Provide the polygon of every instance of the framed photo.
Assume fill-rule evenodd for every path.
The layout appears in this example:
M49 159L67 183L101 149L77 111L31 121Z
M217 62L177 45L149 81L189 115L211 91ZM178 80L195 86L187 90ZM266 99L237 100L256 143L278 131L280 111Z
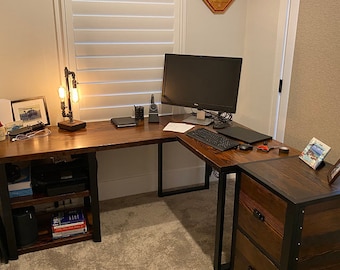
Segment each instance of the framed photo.
M315 170L317 169L331 149L329 146L317 139L317 138L313 137L300 155L299 158Z
M340 178L340 158L330 170L328 174L328 182L330 186L336 179Z
M19 121L19 120L23 121L23 126L30 126L36 124L40 122L44 123L46 125L50 125L49 117L45 100L45 98L41 96L42 97L38 97L13 101L11 103L14 121Z

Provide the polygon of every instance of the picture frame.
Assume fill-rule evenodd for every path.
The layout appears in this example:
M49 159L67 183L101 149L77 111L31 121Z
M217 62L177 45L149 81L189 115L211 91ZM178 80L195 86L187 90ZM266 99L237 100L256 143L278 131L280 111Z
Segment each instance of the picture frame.
M34 125L41 122L46 125L50 125L50 122L46 103L44 95L38 97L30 98L11 101L12 112L14 121L19 121L19 120L23 121L23 126L29 126Z
M329 169L328 176L328 182L330 186L333 182L335 182L339 177L340 179L340 158L330 170Z
M313 137L305 148L298 157L315 170L321 165L323 161L331 149L331 147L314 137Z

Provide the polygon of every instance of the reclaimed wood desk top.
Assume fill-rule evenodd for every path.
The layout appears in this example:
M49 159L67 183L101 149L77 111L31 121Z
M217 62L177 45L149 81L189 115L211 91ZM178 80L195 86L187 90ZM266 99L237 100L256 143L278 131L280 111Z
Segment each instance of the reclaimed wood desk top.
M48 136L13 142L8 138L4 141L0 142L0 163L14 162L16 161L38 159L49 157L51 154L55 155L78 154L94 152L105 150L144 145L176 140L176 134L172 132L164 132L162 128L170 121L170 117L161 117L160 123L149 123L145 121L135 127L117 128L109 121L91 122L87 123L86 128L73 132L71 132L60 129L56 126L52 126L48 127L52 133Z
M47 158L53 155L64 155L88 153L106 150L167 142L174 141L178 141L200 158L216 169L221 170L245 163L261 160L268 160L300 154L296 149L290 148L289 153L280 155L278 149L274 149L267 153L256 150L256 146L262 143L255 144L253 151L231 150L221 152L209 146L199 142L191 138L184 134L166 131L162 130L170 121L175 122L180 122L184 117L183 115L161 116L159 123L148 123L147 119L135 127L117 128L109 121L91 122L87 123L86 128L73 132L62 130L55 126L49 127L51 134L47 136L12 142L8 137L5 141L0 142L0 163L17 162L17 161ZM275 146L282 146L284 145L274 140L270 140L268 145Z

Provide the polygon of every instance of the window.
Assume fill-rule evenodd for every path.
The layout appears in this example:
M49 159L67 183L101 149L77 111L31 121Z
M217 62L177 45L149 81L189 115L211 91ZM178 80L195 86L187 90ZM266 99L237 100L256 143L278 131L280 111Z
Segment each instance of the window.
M96 120L107 120L114 116L127 116L132 115L133 105L145 106L145 112L150 102L151 94L154 94L156 102L160 101L163 71L164 53L174 52L178 46L176 25L178 17L177 6L174 0L136 0L132 1L102 0L66 0L62 10L66 11L66 21L65 33L68 55L68 61L64 61L72 71L76 72L81 99L79 105L79 116L81 120L89 121Z

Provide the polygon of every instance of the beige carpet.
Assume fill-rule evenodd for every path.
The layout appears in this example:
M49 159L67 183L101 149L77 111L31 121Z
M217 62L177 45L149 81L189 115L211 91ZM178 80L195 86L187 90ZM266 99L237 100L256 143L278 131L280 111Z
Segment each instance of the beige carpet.
M158 198L156 193L151 193L104 201L100 202L101 218L102 242L96 244L92 240L21 255L18 260L12 261L7 264L0 264L0 270L65 270L72 269L76 270L87 269L109 270L116 269L122 270L139 269L143 270L162 269L198 269L206 270L213 269L213 263L217 184L213 183L209 190L205 190L166 197ZM226 221L223 260L229 260L230 248L230 239L232 204L232 200L234 188L234 181L229 181L227 191L228 197L227 202Z

